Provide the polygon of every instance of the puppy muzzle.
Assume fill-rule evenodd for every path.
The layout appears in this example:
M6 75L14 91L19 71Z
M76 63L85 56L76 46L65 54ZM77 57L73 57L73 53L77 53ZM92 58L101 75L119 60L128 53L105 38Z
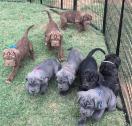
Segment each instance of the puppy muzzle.
M85 21L84 24L87 25L91 24L91 21Z
M89 86L91 85L89 84L82 84L81 86L80 84L80 88L79 86L80 90L86 91L90 89L94 88L94 85Z
M52 40L51 42L51 46L54 47L59 47L60 46L60 42L56 40Z
M8 67L8 66L12 67L16 66L16 61L14 59L10 59L10 60L5 59L4 62L4 66Z
M82 115L86 117L91 117L93 115L94 111L95 110L88 108L90 109L84 109L82 106L80 109L81 116Z
M67 92L69 89L69 85L65 84L61 85L63 84L59 84L58 87L58 89L60 93Z

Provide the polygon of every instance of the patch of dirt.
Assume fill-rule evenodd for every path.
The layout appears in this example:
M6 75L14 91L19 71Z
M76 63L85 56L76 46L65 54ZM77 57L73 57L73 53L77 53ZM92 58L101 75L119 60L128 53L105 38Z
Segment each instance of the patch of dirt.
M57 103L51 103L50 102L49 107L52 111L56 113L57 111L58 113L58 107Z

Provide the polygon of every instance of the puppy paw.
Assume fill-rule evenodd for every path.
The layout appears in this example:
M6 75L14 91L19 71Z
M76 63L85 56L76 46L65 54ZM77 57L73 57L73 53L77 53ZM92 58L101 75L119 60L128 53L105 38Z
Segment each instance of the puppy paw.
M123 110L123 106L122 101L120 96L117 96L117 101L116 105L119 110ZM115 109L114 108L114 110L115 110Z
M58 93L62 96L65 96L69 93L66 91L61 91Z
M46 93L44 92L40 92L41 95L44 95Z
M66 30L66 27L61 27L62 30Z
M65 61L64 57L60 57L59 55L58 59L60 63L61 62Z
M11 81L7 79L5 82L5 83L10 84L11 82Z
M78 122L78 126L85 126L85 121L83 120L79 120Z

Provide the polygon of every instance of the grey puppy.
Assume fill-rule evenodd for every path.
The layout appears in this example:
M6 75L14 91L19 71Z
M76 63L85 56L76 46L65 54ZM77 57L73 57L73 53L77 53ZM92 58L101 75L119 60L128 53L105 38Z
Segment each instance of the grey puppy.
M34 68L32 72L28 73L27 77L26 78L27 84L26 82L26 87L27 91L31 94L37 94L39 93L44 94L48 86L48 82L55 74L56 76L57 71L61 68L61 64L56 60L58 59L48 59L46 60L45 60L40 64Z
M94 119L95 120L100 120L104 113L106 108L109 110L107 111L114 111L116 108L116 97L112 90L104 86L101 86L101 85L93 89L91 89L87 91L82 91L78 92L78 102L80 106L80 112L81 116L79 121L78 124L80 126L85 126L86 119L90 117Z
M72 48L71 47L66 63L63 65L61 70L57 72L57 79L59 92L63 94L64 93L68 91L70 86L71 86L73 82L75 79L76 73L78 70L79 66L83 59L84 59L82 54L80 53L78 49Z

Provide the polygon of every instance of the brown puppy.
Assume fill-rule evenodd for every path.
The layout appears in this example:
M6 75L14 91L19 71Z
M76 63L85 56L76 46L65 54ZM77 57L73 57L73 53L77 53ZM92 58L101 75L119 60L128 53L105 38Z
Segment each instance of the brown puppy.
M56 49L58 52L58 59L62 61L64 57L64 54L62 46L62 35L57 25L53 20L49 12L47 11L46 11L48 15L49 19L49 24L48 22L47 27L45 33L45 43L46 41L45 46L46 44L49 50L52 49Z
M13 67L13 69L11 73L9 75L6 81L8 83L10 83L14 78L17 72L17 71L21 64L20 63L26 56L30 56L34 61L34 55L32 43L28 40L28 34L29 30L35 25L33 25L29 27L26 31L24 35L16 44L16 48L13 48L5 49L3 52L4 66L9 66Z
M60 15L61 27L64 31L65 30L67 26L67 23L71 23L75 24L79 32L84 31L86 30L86 26L91 23L92 17L92 16L86 13L83 13L79 11L70 11L59 13L58 11L51 9L51 10Z

